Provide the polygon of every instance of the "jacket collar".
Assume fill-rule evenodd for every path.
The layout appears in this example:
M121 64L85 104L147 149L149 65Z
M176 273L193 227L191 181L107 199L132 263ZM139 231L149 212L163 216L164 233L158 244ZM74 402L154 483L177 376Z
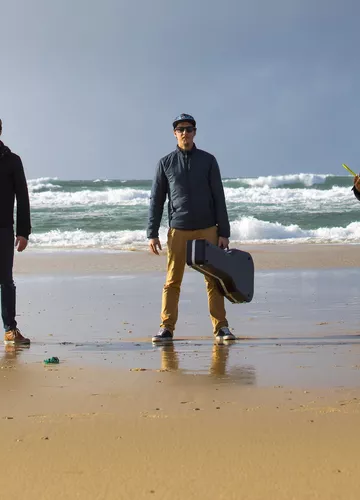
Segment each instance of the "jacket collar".
M178 145L177 147L177 151L184 155L186 154L188 155L192 155L195 151L197 149L195 144L194 142L192 149L190 150L185 150L181 149Z

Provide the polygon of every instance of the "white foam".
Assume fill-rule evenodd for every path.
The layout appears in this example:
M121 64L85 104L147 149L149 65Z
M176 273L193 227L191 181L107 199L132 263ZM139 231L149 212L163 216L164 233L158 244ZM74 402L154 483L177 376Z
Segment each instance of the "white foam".
M327 174L298 173L300 174L291 174L275 176L262 176L255 178L246 178L228 179L224 181L224 183L236 181L246 184L252 187L263 187L265 186L275 188L283 185L294 184L302 184L307 187L324 183L327 178L333 177L335 175Z
M281 242L298 243L356 243L360 242L360 222L353 222L345 227L320 228L312 230L305 230L295 224L286 226L276 222L275 223L259 220L253 217L245 217L231 223L231 239L235 241L244 242L253 244L260 243L277 243Z
M148 240L146 236L146 231L138 230L130 230L102 232L88 232L79 229L72 231L67 231L53 230L46 233L30 235L30 241L33 247L56 248L81 248L86 249L90 248L109 249L120 249L124 250L131 249L144 249L148 247ZM166 241L167 227L160 227L159 236L162 242Z
M360 243L360 222L353 222L345 227L320 228L313 230L305 230L295 224L286 226L277 222L273 223L256 219L252 217L244 217L231 223L231 244L238 243L257 244L272 243ZM34 234L30 236L31 244L36 247L53 248L80 248L119 249L125 250L130 249L147 249L148 243L145 230L130 230L102 232L88 232L78 229L73 231L65 231L55 230L41 234ZM160 240L165 246L167 231L167 227L160 227Z
M269 207L273 210L288 210L296 212L317 210L325 212L330 211L343 210L348 207L354 206L354 198L348 187L342 187L334 186L329 190L307 189L291 189L281 188L273 189L267 185L260 187L224 187L227 202L241 206L242 204ZM32 207L41 208L70 207L108 205L149 205L150 190L126 187L122 188L111 188L95 190L79 190L72 192L59 191L60 185L41 181L30 185L29 189Z
M47 182L53 181L57 181L60 179L57 177L39 177L41 178L30 179L26 182L30 183Z
M237 188L225 187L224 190L227 202L239 205L244 204L248 207L252 205L268 207L272 210L300 212L305 211L318 211L322 212L337 211L342 211L346 208L355 207L356 201L349 188L334 186L330 189L326 190L310 189L291 189L281 188L273 189L268 186L250 188L240 187Z
M57 178L45 177L41 177L43 178L31 179L27 181L27 182L29 193L31 194L40 190L48 189L49 190L55 189L59 189L62 187L56 184Z
M79 206L102 205L146 205L149 203L150 191L130 188L124 188L112 189L108 189L96 191L88 190L81 190L73 192L61 192L45 191L38 193L32 194L31 199L31 203L32 207L37 208L41 207L46 208Z

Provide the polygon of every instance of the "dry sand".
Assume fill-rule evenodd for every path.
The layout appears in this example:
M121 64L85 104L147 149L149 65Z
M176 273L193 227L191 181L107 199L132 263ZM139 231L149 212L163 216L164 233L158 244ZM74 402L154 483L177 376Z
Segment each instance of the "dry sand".
M121 253L66 252L46 253L30 251L16 257L20 322L33 341L31 349L17 350L0 347L0 435L1 499L154 499L349 500L360 498L359 424L360 418L360 340L357 330L359 293L358 246L275 246L247 248L252 253L259 276L253 304L229 307L229 315L240 339L234 346L214 346L207 329L205 292L195 272L185 273L179 330L191 332L171 348L153 348L147 339L158 317L165 260L142 252ZM59 354L60 365L45 366L42 359ZM141 272L141 288L135 275Z

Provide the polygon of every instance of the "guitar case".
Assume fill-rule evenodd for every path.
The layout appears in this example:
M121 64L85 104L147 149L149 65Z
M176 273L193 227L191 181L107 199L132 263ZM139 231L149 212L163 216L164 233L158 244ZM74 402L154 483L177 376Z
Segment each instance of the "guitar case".
M203 239L187 241L186 254L186 261L187 265L205 275L215 278L220 291L230 302L235 303L251 302L254 292L254 264L250 253L237 249L225 250Z

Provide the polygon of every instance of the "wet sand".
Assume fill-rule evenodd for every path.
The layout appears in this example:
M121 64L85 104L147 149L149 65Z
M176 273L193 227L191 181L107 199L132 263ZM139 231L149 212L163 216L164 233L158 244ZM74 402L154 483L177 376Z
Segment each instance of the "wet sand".
M166 266L166 251L162 251L160 256L155 256L146 251L135 251L131 252L66 250L49 251L43 250L39 251L30 249L18 256L15 262L15 271L20 274L61 274L65 272L86 274L149 272L160 271L165 272ZM314 245L299 244L269 245L261 245L251 246L233 244L234 248L239 248L251 253L257 270L268 269L310 269L327 268L360 267L360 245L328 245L324 244Z
M175 372L150 371L146 372L113 370L81 366L45 368L40 364L14 366L9 357L2 367L2 405L0 423L1 445L0 459L4 480L1 487L3 498L86 499L208 498L213 499L357 499L360 493L358 452L360 443L358 429L360 402L359 391L354 389L302 390L279 387L257 388L222 383L221 379L195 376L184 377Z
M360 382L359 269L357 265L358 247L322 247L300 247L271 247L252 251L257 269L254 300L251 304L227 305L229 322L238 339L233 345L214 346L202 276L192 270L186 271L182 290L179 319L174 346L153 346L148 338L158 328L164 260L140 253L123 254L86 252L46 254L31 252L16 257L19 325L33 342L29 350L0 347L0 428L1 438L0 465L3 471L2 494L6 499L90 499L197 499L358 499L360 492L359 432ZM59 356L60 365L43 365L44 358ZM20 476L16 464L22 466Z

